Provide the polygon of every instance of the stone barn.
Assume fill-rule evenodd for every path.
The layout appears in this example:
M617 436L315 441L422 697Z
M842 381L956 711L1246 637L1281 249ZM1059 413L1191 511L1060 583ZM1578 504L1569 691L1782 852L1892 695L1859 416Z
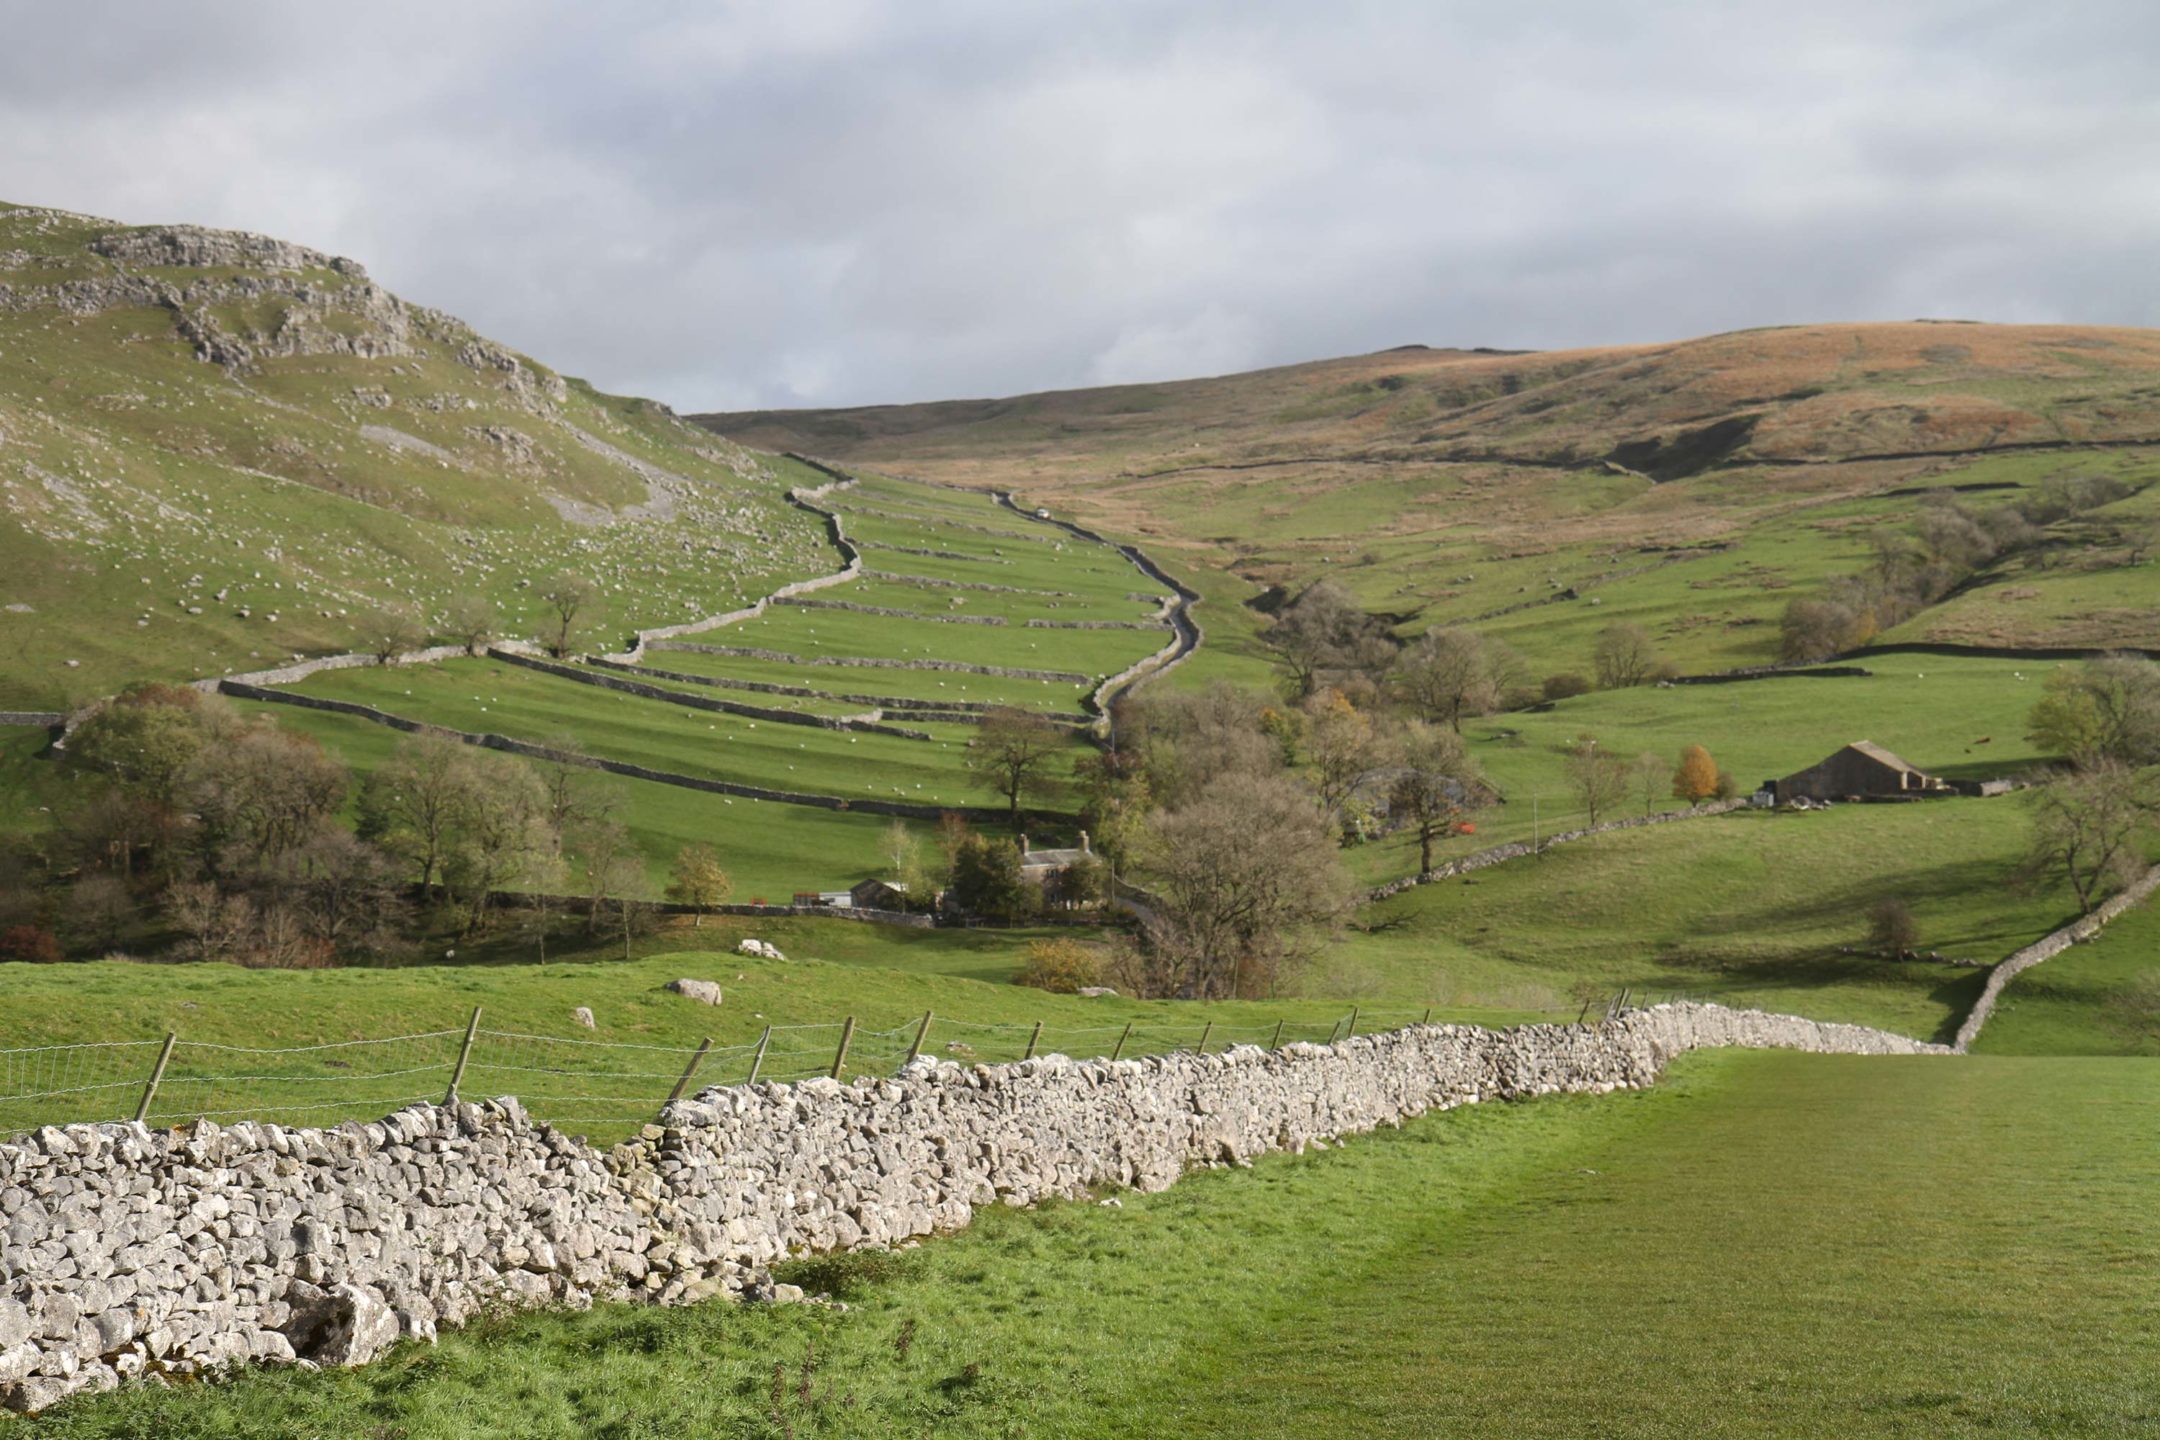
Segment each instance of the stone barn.
M1865 740L1849 744L1815 765L1787 777L1766 783L1775 804L1789 804L1797 800L1825 801L1888 798L1908 798L1951 793L1945 781L1925 773L1888 750Z

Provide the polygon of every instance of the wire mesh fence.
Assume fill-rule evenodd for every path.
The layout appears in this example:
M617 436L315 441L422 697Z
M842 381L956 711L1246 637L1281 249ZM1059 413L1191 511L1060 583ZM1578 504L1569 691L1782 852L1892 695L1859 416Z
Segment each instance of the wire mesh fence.
M655 1118L670 1098L709 1086L895 1073L916 1055L968 1063L999 1063L1055 1053L1082 1058L1129 1058L1175 1051L1217 1051L1240 1044L1274 1047L1298 1041L1327 1041L1430 1019L1431 1010L1352 1010L1331 1020L1141 1020L1083 1026L972 1022L925 1014L881 1030L843 1021L766 1027L755 1039L726 1044L668 1045L485 1029L476 1010L465 1027L277 1049L166 1038L0 1049L0 1138L48 1125L136 1119L161 1128L203 1119L317 1126L372 1120L413 1103L514 1094L533 1116L602 1143L625 1137Z

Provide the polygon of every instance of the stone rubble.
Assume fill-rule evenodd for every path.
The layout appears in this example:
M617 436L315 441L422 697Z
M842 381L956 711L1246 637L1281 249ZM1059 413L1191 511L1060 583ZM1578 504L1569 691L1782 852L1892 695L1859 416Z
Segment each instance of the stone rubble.
M1671 1056L1698 1046L1729 1045L1865 1054L1946 1054L1946 1049L1869 1029L1687 1004L1634 1011L1596 1027L1541 1025L1501 1031L1438 1024L1320 1044L1109 1061L1050 1056L992 1067L922 1057L897 1076L713 1088L674 1104L636 1137L605 1153L528 1117L515 1099L411 1107L376 1122L318 1130L249 1122L154 1131L133 1123L48 1127L0 1148L0 1403L25 1412L127 1381L211 1373L246 1362L362 1364L402 1337L431 1338L488 1306L586 1306L599 1299L689 1303L719 1295L780 1299L765 1267L787 1255L896 1244L967 1225L975 1207L1170 1185L1187 1170L1305 1149L1459 1103L1648 1086Z

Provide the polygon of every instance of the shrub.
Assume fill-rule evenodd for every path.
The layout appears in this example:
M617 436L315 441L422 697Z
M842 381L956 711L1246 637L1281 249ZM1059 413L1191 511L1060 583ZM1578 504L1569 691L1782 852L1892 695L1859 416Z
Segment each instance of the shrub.
M1544 699L1549 702L1559 701L1588 693L1593 687L1590 678L1577 672L1559 672L1545 677L1541 688Z
M52 931L41 926L21 923L0 933L0 961L39 963L56 963L63 958L61 949Z
M1871 905L1868 911L1868 946L1887 958L1900 959L1913 953L1919 942L1919 927L1908 906L1899 898L1886 898Z
M1058 938L1031 942L1024 965L1015 977L1016 983L1054 993L1069 994L1101 983L1102 959L1094 947L1072 939Z
M1721 772L1706 747L1691 744L1683 749L1672 777L1672 792L1675 797L1693 804L1699 803L1720 792Z

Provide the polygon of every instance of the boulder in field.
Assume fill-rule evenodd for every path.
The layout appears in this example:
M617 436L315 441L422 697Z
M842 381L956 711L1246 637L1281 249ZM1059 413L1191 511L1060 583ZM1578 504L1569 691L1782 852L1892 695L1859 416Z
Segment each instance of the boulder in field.
M699 1003L715 1006L722 1004L723 994L721 986L715 982L690 978L679 978L668 983L666 989Z

